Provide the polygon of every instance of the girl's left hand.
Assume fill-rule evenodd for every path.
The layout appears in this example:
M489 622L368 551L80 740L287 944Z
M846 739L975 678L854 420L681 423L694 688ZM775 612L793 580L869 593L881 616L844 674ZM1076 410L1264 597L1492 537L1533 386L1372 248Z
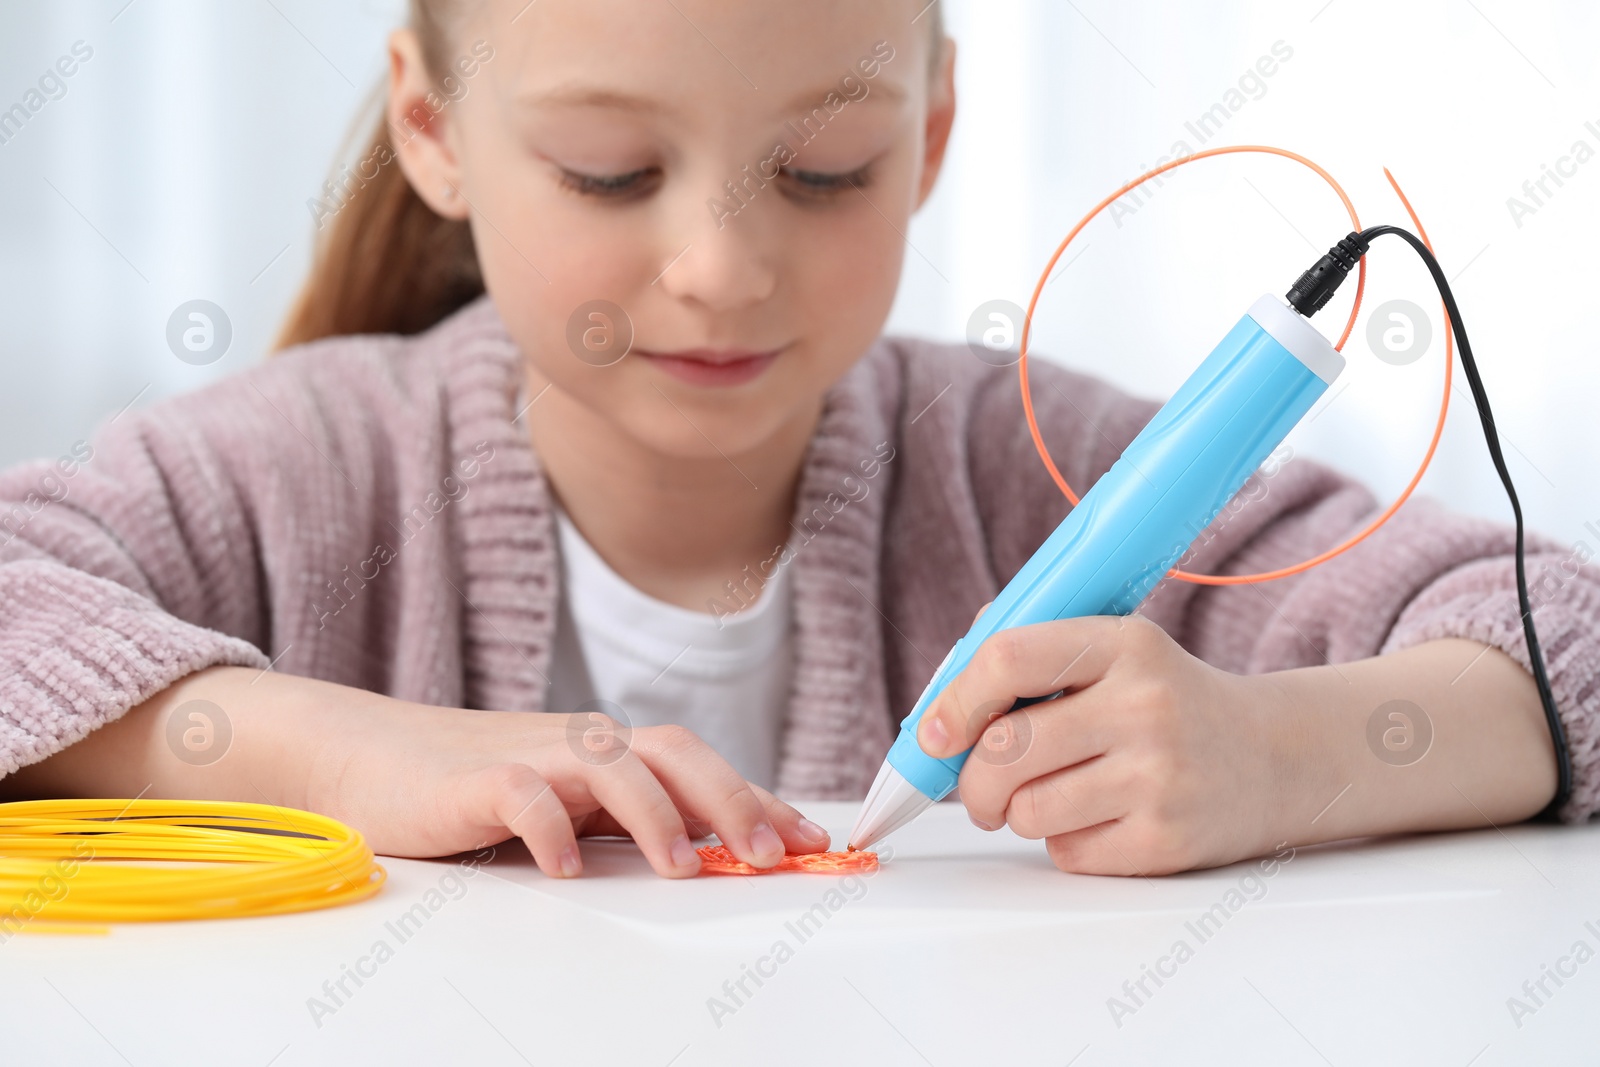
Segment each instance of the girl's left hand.
M1024 838L1044 839L1053 862L1065 872L1150 875L1220 865L1270 852L1281 843L1275 836L1274 815L1286 809L1292 774L1292 716L1284 715L1284 695L1269 675L1239 676L1212 667L1182 649L1158 625L1139 615L1066 619L1003 631L986 640L971 662L932 703L919 724L918 741L926 753L942 759L976 745L959 778L959 795L975 825L991 830L1007 825ZM1061 692L1065 695L1006 714L1017 699Z

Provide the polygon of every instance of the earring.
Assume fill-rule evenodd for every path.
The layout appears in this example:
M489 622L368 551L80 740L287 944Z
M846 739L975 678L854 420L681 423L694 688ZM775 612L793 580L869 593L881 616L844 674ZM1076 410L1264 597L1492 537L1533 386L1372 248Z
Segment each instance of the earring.
M442 185L441 196L447 201L453 201L457 195L456 190L450 183L447 182Z

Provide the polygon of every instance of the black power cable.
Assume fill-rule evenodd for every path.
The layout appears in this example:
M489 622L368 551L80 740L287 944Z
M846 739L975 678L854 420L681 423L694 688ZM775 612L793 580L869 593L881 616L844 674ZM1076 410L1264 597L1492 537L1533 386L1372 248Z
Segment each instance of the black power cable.
M1481 423L1489 453L1509 499L1515 519L1515 570L1520 611L1533 676L1542 702L1557 761L1558 781L1555 795L1538 817L1553 818L1570 796L1572 771L1566 734L1554 700L1534 624L1525 571L1524 522L1521 507L1502 453L1494 418L1453 292L1435 256L1419 237L1403 228L1383 224L1346 235L1296 281L1285 298L1300 314L1309 317L1326 305L1347 275L1367 252L1374 238L1392 234L1405 240L1424 261L1444 302Z

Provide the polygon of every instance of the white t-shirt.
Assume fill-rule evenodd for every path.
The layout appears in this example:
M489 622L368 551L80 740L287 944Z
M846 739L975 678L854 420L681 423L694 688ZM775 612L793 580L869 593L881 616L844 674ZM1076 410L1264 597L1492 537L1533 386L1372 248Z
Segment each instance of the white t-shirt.
M749 781L771 790L776 779L782 723L787 707L793 665L789 567L781 567L761 590L756 603L734 615L717 616L672 605L644 594L614 572L586 541L562 509L555 507L563 578L546 711L571 714L593 700L613 705L581 710L601 710L634 728L676 723L693 730Z

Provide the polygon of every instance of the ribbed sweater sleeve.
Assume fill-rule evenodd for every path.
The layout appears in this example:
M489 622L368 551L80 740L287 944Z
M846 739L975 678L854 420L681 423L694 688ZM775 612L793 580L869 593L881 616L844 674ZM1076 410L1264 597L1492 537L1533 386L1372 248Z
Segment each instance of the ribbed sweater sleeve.
M48 757L196 670L223 664L265 667L268 659L244 636L259 632L259 572L248 520L220 462L178 423L161 424L127 414L58 460L26 463L0 473L0 775Z
M554 589L536 462L511 406L521 358L485 297L418 336L342 336L300 346L205 388L119 415L60 461L27 463L0 473L0 775L46 758L191 673L217 664L266 668L443 707L538 708L540 670L547 667Z

